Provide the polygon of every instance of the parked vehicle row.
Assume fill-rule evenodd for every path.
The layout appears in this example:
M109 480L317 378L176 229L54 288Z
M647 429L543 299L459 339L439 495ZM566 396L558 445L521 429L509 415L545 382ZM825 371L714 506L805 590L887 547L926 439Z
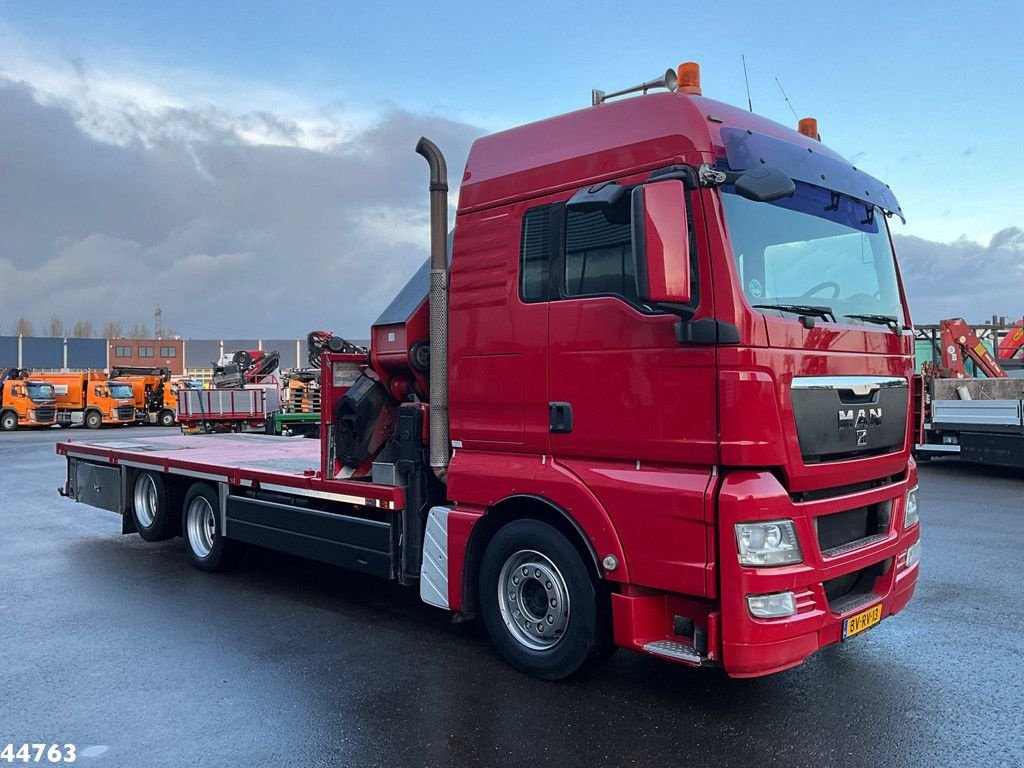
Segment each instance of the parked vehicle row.
M157 424L170 427L177 423L176 398L178 383L172 380L169 369L114 367L109 375L102 371L87 371L63 373L34 372L26 369L15 368L0 370L0 431L12 431L18 428L59 426L63 427L82 426L90 429L137 424Z

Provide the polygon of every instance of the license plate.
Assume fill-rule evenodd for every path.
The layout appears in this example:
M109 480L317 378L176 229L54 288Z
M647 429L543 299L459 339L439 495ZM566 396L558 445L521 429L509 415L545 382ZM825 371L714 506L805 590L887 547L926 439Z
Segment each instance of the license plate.
M878 604L844 620L843 626L842 639L844 640L862 632L881 621L883 608L881 603Z

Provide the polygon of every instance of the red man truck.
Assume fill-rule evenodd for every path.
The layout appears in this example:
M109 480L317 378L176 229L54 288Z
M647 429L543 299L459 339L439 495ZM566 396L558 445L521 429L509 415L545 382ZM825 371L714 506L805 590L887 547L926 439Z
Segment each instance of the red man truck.
M905 607L915 589L920 557L916 467L911 457L910 384L914 336L886 219L902 213L890 189L821 144L813 121L802 121L799 132L701 95L697 65L687 63L630 99L594 92L592 107L478 139L463 174L453 235L448 235L447 170L440 150L424 138L416 148L430 163L431 258L374 324L367 358L324 355L320 442L256 435L183 436L59 443L69 468L62 494L122 514L122 529L152 540L182 535L190 561L205 571L227 567L247 542L418 585L422 599L461 618L480 616L503 657L526 673L557 680L596 663L618 646L693 666L718 666L736 678L770 674L799 664L822 647L852 638Z

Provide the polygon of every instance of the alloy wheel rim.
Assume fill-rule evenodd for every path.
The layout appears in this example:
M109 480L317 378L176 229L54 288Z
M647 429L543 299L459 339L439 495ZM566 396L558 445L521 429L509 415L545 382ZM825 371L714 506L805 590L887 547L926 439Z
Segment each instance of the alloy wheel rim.
M534 550L519 550L506 559L498 578L498 603L502 619L513 638L523 647L536 651L552 650L562 640L569 622L570 604L568 588L559 570L548 557Z
M209 556L212 551L216 534L216 520L212 506L206 498L200 496L191 501L188 509L187 520L187 533L190 546L198 558L203 559Z
M156 519L158 503L156 485L152 476L146 474L140 476L135 485L134 492L134 506L138 523L145 528L151 527Z

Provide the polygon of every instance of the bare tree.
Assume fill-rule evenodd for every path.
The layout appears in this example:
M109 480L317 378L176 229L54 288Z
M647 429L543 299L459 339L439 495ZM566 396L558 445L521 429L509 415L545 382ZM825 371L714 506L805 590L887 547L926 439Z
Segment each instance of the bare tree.
M14 328L14 335L25 336L34 336L34 330L31 322L23 315L17 319Z
M64 337L64 326L63 322L55 312L51 318L47 327L46 335L50 337Z
M128 338L135 339L143 339L150 338L148 329L144 324L136 323L132 328L128 334Z
M101 336L107 339L117 339L124 338L124 331L122 323L119 321L108 320L104 325L102 329Z
M70 335L75 338L91 338L95 336L94 327L91 321L85 320L80 320L75 322Z

